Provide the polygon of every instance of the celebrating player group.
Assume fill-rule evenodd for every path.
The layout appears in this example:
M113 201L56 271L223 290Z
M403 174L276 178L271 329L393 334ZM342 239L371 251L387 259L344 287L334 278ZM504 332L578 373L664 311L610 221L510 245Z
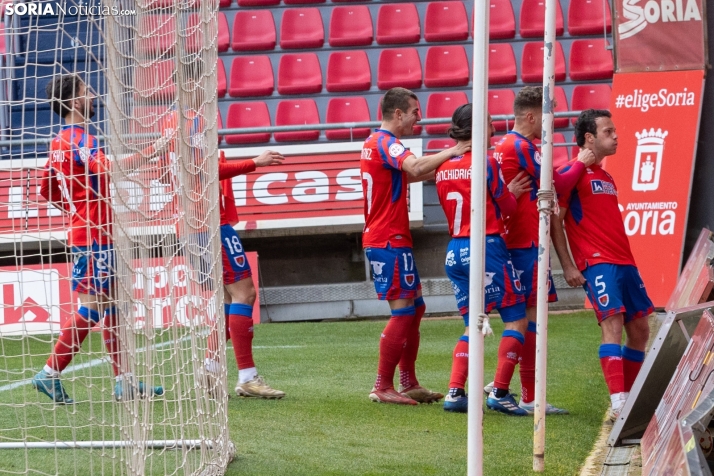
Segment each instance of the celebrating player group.
M497 144L492 158L471 155L472 134L495 134L489 116L488 131L473 131L471 104L456 108L448 133L457 144L439 153L417 158L399 139L410 134L421 116L416 94L402 87L389 90L381 100L382 123L364 142L360 161L365 221L362 242L372 272L377 298L389 302L391 317L381 335L376 378L368 399L376 402L411 405L438 402L445 395L421 386L415 369L420 343L420 322L426 311L409 228L407 194L409 182L434 180L452 240L445 247L445 265L466 330L456 343L444 410L467 412L466 380L468 372L471 161L486 161L485 309L475 309L476 315L497 310L504 323L494 380L485 387L488 409L516 416L527 416L534 412L537 259L539 243L537 199L541 162L534 140L541 138L543 90L539 87L523 87L514 100L515 126ZM59 379L93 326L104 320L104 340L116 377L114 395L117 400L164 393L162 387L145 388L122 364L113 289L112 211L109 195L109 169L118 165L130 171L150 159L169 172L167 178L176 193L192 196L186 203L201 204L203 180L185 184L177 171L178 129L191 136L191 153L195 160L205 160L205 125L199 63L191 63L181 72L193 102L183 110L174 110L162 124L162 137L148 148L120 161L109 161L86 128L94 112L94 97L77 75L62 75L48 84L47 93L53 109L66 123L52 143L42 182L41 195L72 217L68 238L74 260L72 286L81 304L75 315L66 321L47 363L32 380L33 387L58 403L73 403ZM649 330L647 316L654 310L635 265L618 207L617 189L611 176L600 166L604 158L617 152L617 133L608 110L583 111L574 127L580 154L553 174L561 214L552 222L552 240L569 286L582 286L594 308L603 335L599 355L612 403L611 417L617 418L642 363ZM202 377L211 394L216 395L220 365L219 338L232 339L239 377L235 393L245 397L280 398L286 394L270 387L258 373L252 355L253 328L252 315L256 292L243 246L233 227L238 219L230 202L230 178L283 162L283 155L267 150L254 159L228 164L222 156L218 166L219 180L226 180L220 202L220 233L227 336L214 332L209 337ZM198 225L178 235L201 287L215 288L209 272L216 264L205 250L207 232ZM520 402L511 391L511 381L517 365L520 373ZM547 403L546 414L568 414L567 410ZM553 280L549 277L548 301L558 300ZM625 345L621 347L623 327L626 333ZM393 380L399 367L398 388Z

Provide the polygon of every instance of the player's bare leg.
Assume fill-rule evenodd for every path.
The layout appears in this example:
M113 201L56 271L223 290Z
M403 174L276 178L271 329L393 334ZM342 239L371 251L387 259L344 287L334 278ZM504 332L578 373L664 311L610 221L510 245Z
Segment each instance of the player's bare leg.
M225 294L230 296L231 301L228 322L229 329L239 373L239 379L235 389L237 396L273 399L278 399L285 396L284 392L270 387L258 373L253 359L252 346L254 331L252 312L256 296L256 290L250 277L225 286Z

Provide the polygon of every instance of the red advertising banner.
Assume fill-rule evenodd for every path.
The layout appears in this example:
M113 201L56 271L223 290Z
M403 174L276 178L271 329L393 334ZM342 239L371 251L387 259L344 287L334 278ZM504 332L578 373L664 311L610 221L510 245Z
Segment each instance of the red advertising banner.
M71 289L71 262L62 264L26 266L21 269L6 267L0 268L0 336L57 333L60 327L77 309L78 305ZM190 270L181 256L171 258L156 258L145 262L135 261L136 277L134 284L134 296L142 305L134 304L139 327L144 327L148 321L156 328L179 326L201 325L208 316L191 316L190 298L186 293ZM255 288L259 290L258 255L254 251L247 254L252 271ZM254 323L260 323L259 291L252 311Z
M707 64L705 28L705 11L701 0L615 0L615 14L616 72L634 72L687 70L696 69L703 70Z
M615 74L611 110L618 137L618 149L616 155L607 159L605 167L614 178L618 188L618 197L625 227L635 259L649 295L656 307L663 307L676 285L681 264L686 225L704 82L703 71L682 71L674 72Z

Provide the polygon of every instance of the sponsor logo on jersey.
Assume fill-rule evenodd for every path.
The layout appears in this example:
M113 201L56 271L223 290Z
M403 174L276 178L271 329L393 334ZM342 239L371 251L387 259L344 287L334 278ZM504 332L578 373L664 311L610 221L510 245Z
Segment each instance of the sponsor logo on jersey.
M590 181L591 185L591 189L593 194L605 194L617 196L617 192L613 184L609 182L598 179L594 179Z
M659 128L656 132L652 127L649 131L645 130L635 133L638 140L635 156L632 184L633 191L652 191L658 189L662 164L664 144L668 131L663 131Z
M634 36L646 28L647 24L652 24L660 22L678 22L701 21L701 15L696 0L687 0L685 6L683 1L659 0L650 0L642 5L637 5L643 0L622 0L623 16L626 20L618 25L619 40L623 40Z
M394 143L389 146L389 154L393 157L395 158L401 155L405 150L404 146L402 144L398 143Z
M484 282L484 286L486 287L490 286L493 282L493 278L495 275L495 273L491 272L485 272Z

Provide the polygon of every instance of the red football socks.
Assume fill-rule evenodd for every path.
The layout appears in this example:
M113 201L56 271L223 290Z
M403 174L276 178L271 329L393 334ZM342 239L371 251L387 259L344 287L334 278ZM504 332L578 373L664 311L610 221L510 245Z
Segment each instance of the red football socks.
M521 380L522 390L521 401L525 403L531 403L535 398L535 370L536 348L536 323L529 320L524 344L522 350L520 361L520 367L519 371Z
M400 376L400 383L403 388L409 388L420 385L416 377L415 364L417 359L420 342L420 323L426 309L423 297L415 298L415 317L409 334L407 338L406 345L399 362Z
M75 315L65 322L60 331L59 336L54 348L53 352L47 360L47 366L58 372L62 372L70 363L74 355L79 351L91 328L99 319L98 311L80 307Z
M405 308L391 310L392 316L381 335L379 350L379 355L378 372L375 387L378 391L393 388L393 382L395 370L397 365L400 361L409 335L412 329L416 311L413 305Z
M613 343L600 344L599 351L599 356L604 377L608 388L611 395L619 393L625 392L625 388L622 353L620 345Z
M120 347L117 322L116 310L113 306L112 308L107 309L104 322L103 331L103 338L106 350L110 357L114 374L116 376L120 375Z
M522 351L525 339L523 335L519 332L514 330L504 330L498 350L498 361L494 381L494 388L502 390L508 390L515 368L518 363L519 357Z
M233 343L233 347L238 369L245 369L255 367L252 351L252 344L254 333L254 327L252 315L252 305L233 303L230 307L229 323L231 339Z
M452 368L449 386L450 389L455 388L465 389L468 373L468 360L469 356L468 352L469 348L469 336L461 336L457 342L453 352L453 359Z

